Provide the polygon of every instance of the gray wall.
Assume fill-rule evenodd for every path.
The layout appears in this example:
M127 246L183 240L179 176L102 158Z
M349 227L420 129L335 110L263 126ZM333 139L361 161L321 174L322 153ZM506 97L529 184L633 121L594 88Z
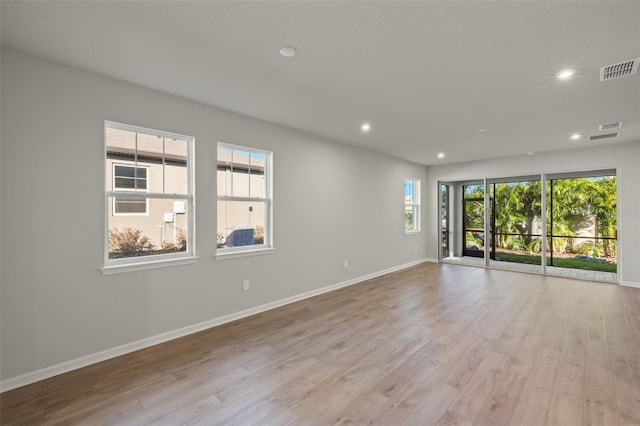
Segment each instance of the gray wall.
M487 177L492 178L530 175L545 172L560 172L612 168L618 167L619 254L619 278L622 284L640 286L640 210L640 141L623 144L613 144L597 147L588 147L588 142L584 142L572 149L537 154L533 156L523 155L522 156L431 167L427 169L426 196L425 204L430 205L438 205L438 181L463 181ZM437 257L440 244L438 236L438 208L428 208L425 229L428 238L427 257Z
M282 127L5 50L1 68L2 160L1 375L3 381L125 344L422 259L426 256L426 233L405 237L403 223L404 177L426 178L426 168ZM104 119L194 136L196 141L197 264L103 276L99 270L103 261L104 215ZM216 235L216 145L218 141L270 150L274 153L274 224L276 253L271 255L215 261ZM242 279L251 279L251 291L241 292ZM343 259L349 259L350 268L343 268Z

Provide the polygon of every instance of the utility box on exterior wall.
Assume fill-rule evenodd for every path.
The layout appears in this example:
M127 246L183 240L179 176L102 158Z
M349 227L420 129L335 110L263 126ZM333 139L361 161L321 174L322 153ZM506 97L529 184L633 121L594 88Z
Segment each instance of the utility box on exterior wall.
M254 227L244 227L240 228L233 228L226 238L227 246L231 247L236 246L245 246L254 244Z

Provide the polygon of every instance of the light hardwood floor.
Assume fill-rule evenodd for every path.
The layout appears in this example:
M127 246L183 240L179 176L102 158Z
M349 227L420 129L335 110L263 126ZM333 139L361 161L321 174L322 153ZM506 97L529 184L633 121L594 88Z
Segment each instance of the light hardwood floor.
M127 355L1 394L2 424L117 424L121 425L304 424L401 424L632 425L640 425L640 290L599 283L453 265L427 263Z

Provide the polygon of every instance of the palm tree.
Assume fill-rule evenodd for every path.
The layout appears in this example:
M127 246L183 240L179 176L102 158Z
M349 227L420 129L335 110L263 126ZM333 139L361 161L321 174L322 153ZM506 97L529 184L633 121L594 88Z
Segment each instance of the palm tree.
M495 184L494 196L495 200L495 206L494 217L496 233L498 236L497 247L528 249L532 246L533 226L536 218L540 218L541 212L541 181L532 182L512 182ZM512 235L503 235L517 233L522 235L522 240L516 238Z
M603 237L614 238L617 224L616 211L617 204L616 189L616 177L602 177L590 180L587 192L591 212L595 218L595 228L596 244L602 244L605 257L611 257L615 256L615 240L605 239L599 243L596 238Z

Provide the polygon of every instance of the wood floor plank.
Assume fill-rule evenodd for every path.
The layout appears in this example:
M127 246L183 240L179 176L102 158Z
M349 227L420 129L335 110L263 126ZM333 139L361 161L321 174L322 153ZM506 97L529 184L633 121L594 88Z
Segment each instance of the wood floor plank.
M467 349L460 358L453 358L450 368L441 379L442 382L447 384L460 390L469 380L477 370L482 362L487 356L491 350L489 344L486 339L477 337L470 340L465 346ZM446 360L446 357L440 357L437 359Z
M549 348L541 345L538 349L525 385L521 399L532 405L547 411L551 401L556 380L556 373L560 359L560 351Z
M490 351L480 365L477 370L463 388L456 399L449 408L450 411L467 420L473 421L482 408L494 384L495 376L504 355Z
M321 419L328 422L337 417L352 403L357 401L360 396L359 389L369 389L377 383L386 373L378 368L364 367L357 366L338 373L304 395L300 399L289 404L290 408L301 418L312 418Z
M333 423L343 425L353 425L366 424L377 417L378 414L389 398L375 391L368 392L368 393L356 403L351 405L336 418Z
M522 400L519 400L513 415L509 424L518 425L546 425L547 410L541 408Z
M472 421L465 419L458 415L452 412L447 410L435 424L435 426L472 426Z
M278 399L268 398L247 408L219 424L221 425L248 425L252 424L259 425L279 425L300 424L300 417L284 403Z
M606 334L604 314L601 312L589 312L588 317L588 322L587 326L588 330L587 335L588 339L601 342L606 342Z
M577 280L445 264L426 263L177 339L0 394L0 421L1 425L116 424L120 426L241 424L272 425L382 424L433 425L640 425L640 290Z
M587 340L587 353L585 367L585 371L589 373L585 375L585 390L591 390L600 394L615 395L615 389L612 365L609 353L609 349L607 344L599 341Z
M476 419L476 424L487 425L500 425L509 424L517 406L526 381L525 377L508 370L498 369L495 375L494 384L486 400L480 413Z
M624 359L614 356L612 360L615 390L620 419L620 423L631 423L635 419L640 419L640 360L635 359L631 360Z
M585 392L583 423L586 425L600 426L617 425L618 421L617 409L615 401L615 397L586 387Z
M454 401L458 394L458 389L442 383L437 383L429 388L429 390L421 395L422 399L410 412L407 416L402 424L411 425L419 424L424 425L431 425L438 421L446 411L448 406Z
M408 377L402 378L392 373L387 376L374 387L376 389L380 388L384 392L386 392L387 400L382 408L371 423L380 425L397 424L401 424L406 421L424 399L425 394L429 392L448 367L447 365L437 360L433 360L428 362L423 361L413 364L410 369ZM393 380L389 381L385 380L390 376L394 376Z
M528 376L534 361L536 353L541 341L543 332L541 327L536 327L527 330L525 334L516 345L512 352L504 358L503 367L504 368L524 376Z
M571 364L561 363L558 367L555 385L548 414L548 424L562 426L567 425L582 424L583 417L584 397L584 367L578 367Z

